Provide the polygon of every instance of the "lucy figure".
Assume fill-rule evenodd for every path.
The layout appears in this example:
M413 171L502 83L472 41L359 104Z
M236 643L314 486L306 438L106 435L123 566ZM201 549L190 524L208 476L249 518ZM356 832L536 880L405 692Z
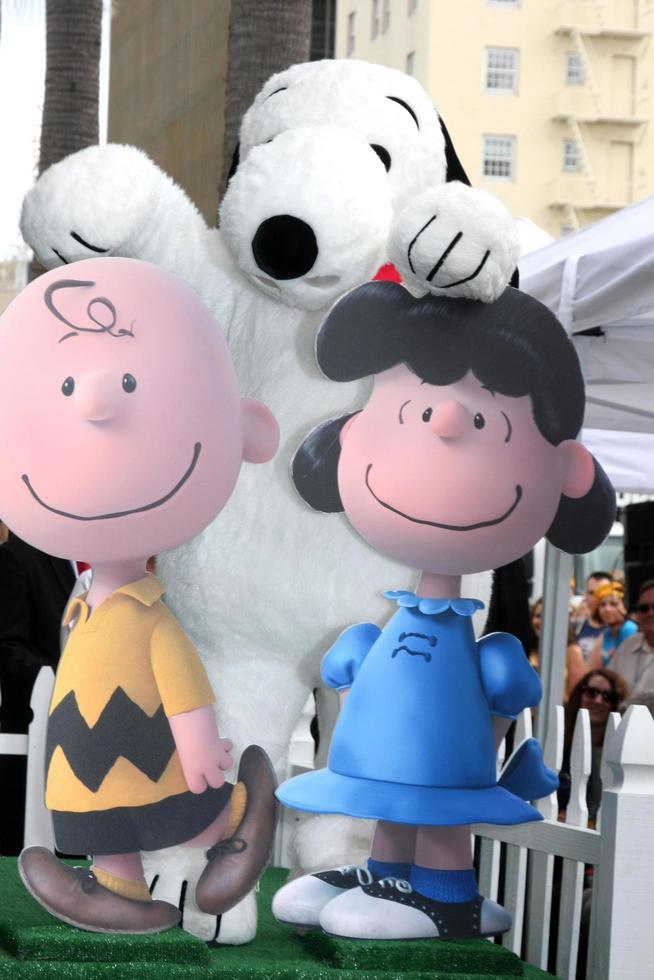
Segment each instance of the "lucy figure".
M332 741L327 768L295 777L277 790L280 800L291 808L377 819L368 868L339 868L294 880L276 894L272 908L278 919L351 938L457 938L498 934L511 926L505 909L478 894L470 846L470 823L516 824L541 818L528 802L552 791L556 783L533 740L524 743L498 784L495 749L516 714L540 701L540 683L516 638L494 633L476 643L470 618L480 602L459 596L461 576L508 563L527 552L543 536L570 553L590 550L608 533L615 509L614 494L603 471L576 438L585 408L583 382L574 348L553 314L531 297L509 287L493 304L430 296L417 300L394 284L374 283L357 288L334 307L318 333L317 358L324 373L336 382L374 376L373 392L362 411L322 424L307 437L294 460L293 480L309 505L324 512L344 510L349 522L374 549L421 571L417 592L386 592L396 611L383 630L369 623L346 629L322 661L323 681L342 692L343 704Z
M53 813L56 842L62 852L93 854L92 870L68 867L42 846L25 849L19 860L20 875L31 894L55 916L87 930L144 933L161 931L179 921L179 909L163 901L151 901L138 852L183 843L208 849L208 861L194 898L202 910L217 914L235 905L253 886L269 858L276 815L274 775L264 751L252 745L242 754L236 786L225 783L224 772L232 767L231 742L218 736L213 709L214 695L194 647L161 601L163 590L156 577L145 572L148 556L181 543L203 529L226 504L236 483L241 461L264 462L273 457L278 439L275 420L261 403L240 398L225 341L202 302L182 281L142 261L115 258L80 262L45 274L25 289L0 319L0 513L17 535L51 554L84 560L94 567L90 593L72 602L67 617L74 624L56 676L49 718L46 758L46 804Z

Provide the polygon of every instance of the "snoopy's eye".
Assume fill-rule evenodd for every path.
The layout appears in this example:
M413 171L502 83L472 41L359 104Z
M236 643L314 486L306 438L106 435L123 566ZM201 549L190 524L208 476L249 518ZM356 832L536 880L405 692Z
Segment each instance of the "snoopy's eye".
M61 388L62 393L67 397L72 395L74 391L75 386L75 382L73 377L69 376L63 381Z
M430 406L422 414L422 419L424 422L428 422L431 418L433 410Z
M372 150L376 153L383 164L387 173L391 167L391 157L389 151L383 146L376 144L370 144Z
M473 419L473 423L476 429L484 429L486 422L484 417L481 413L477 413Z
M135 390L137 386L137 382L135 378L129 373L125 373L122 379L122 384L123 390L127 393L131 393Z

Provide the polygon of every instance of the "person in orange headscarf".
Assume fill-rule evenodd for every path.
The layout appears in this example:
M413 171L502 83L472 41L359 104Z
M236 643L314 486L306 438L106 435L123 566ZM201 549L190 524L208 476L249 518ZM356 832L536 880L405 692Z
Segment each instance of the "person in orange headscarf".
M598 617L604 625L602 632L598 637L590 657L588 665L589 669L597 669L610 666L614 653L623 641L637 632L638 628L635 622L628 618L627 611L624 602L624 586L617 581L603 582L595 591L594 596L598 600L597 613Z

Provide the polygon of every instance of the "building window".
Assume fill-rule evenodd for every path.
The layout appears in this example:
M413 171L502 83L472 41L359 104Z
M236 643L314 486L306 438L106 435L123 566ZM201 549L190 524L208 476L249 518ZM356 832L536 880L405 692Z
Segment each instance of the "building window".
M388 30L390 26L391 14L391 0L383 0L382 28L382 33L384 33Z
M578 141L571 139L567 139L563 141L563 170L568 172L581 170L581 159Z
M372 0L372 11L371 34L371 39L374 40L379 35L380 29L380 0Z
M408 53L406 57L405 70L406 74L411 76L415 76L415 51L413 51Z
M418 6L418 0L408 0L407 10L407 14L410 18L416 11Z
M488 6L514 7L519 7L521 0L487 0Z
M566 224L560 225L560 237L566 237L564 236L574 233L575 229L572 225Z
M355 48L356 18L356 12L352 12L348 14L347 27L347 37L346 52L347 56L351 56L354 52Z
M485 177L513 180L515 171L515 136L501 136L489 135L483 137L483 163L482 172Z
M487 91L517 92L518 50L510 48L486 48L486 63L485 86Z
M566 52L565 83L569 85L583 85L585 80L584 75L584 67L582 59L577 52Z

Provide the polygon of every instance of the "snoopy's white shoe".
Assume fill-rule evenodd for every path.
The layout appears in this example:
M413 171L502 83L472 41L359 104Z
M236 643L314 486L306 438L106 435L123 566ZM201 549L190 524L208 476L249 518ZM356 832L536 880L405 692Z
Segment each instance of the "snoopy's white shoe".
M361 885L371 884L376 880L374 875L365 868L350 865L339 868L323 871L297 878L281 888L273 897L272 906L273 915L279 922L304 927L320 927L320 914L326 905L334 899Z
M507 931L511 924L510 916L501 906L480 896L463 903L441 903L428 898L415 891L409 882L393 878L385 878L349 891L329 902L320 914L320 925L326 933L344 938L393 940L438 938L443 939L477 938L494 935Z

